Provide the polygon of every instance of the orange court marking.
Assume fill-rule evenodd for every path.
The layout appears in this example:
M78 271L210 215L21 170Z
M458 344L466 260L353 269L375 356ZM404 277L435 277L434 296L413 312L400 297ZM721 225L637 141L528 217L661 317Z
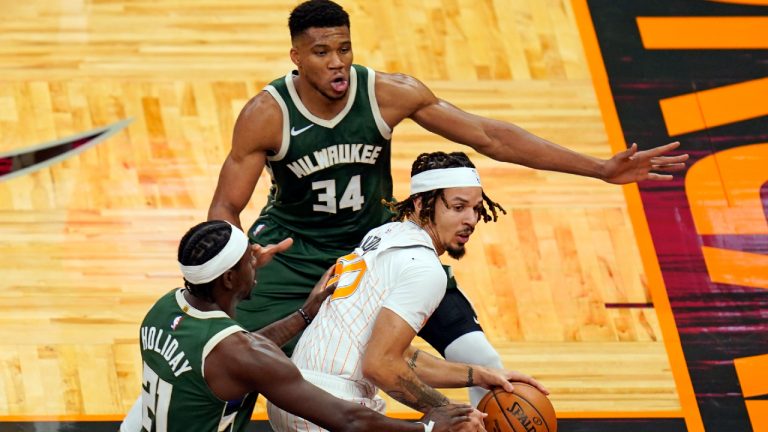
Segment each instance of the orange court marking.
M764 431L768 430L768 401L764 400L747 400L745 402L752 427L754 431Z
M768 115L768 78L759 79L686 94L660 100L660 106L670 136L693 132L763 116ZM765 25L768 31L768 19Z
M761 49L768 48L768 17L692 17L638 17L637 22L644 48L651 50L680 49Z
M742 391L743 397L748 397L764 395L768 395L768 376L765 372L768 368L768 354L734 359L734 364Z
M756 288L768 289L768 256L761 254L703 246L702 251L709 276L713 282L718 283L737 285Z
M768 143L759 143L721 151L701 159L690 167L685 178L685 189L696 230L701 235L731 235L768 234L768 227L760 194L761 187L768 179L768 172L765 168L765 162L768 158Z
M662 332L666 349L670 362L687 428L689 432L703 432L704 428L677 330L648 225L645 215L639 190L635 183L623 187L629 213L648 280L648 285ZM607 75L589 10L586 0L572 0L573 7L592 77L593 82L611 146L614 152L626 150L626 146L610 88Z
M708 0L712 2L725 3L735 4L754 5L761 5L768 6L768 0Z

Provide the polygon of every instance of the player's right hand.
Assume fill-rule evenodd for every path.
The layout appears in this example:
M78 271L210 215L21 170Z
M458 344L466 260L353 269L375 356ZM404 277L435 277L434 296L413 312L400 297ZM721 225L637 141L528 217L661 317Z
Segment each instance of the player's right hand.
M485 432L483 425L483 419L486 415L466 404L449 404L444 406L433 408L426 413L419 422L427 424L431 421L435 423L432 432Z
M547 396L550 393L540 382L528 375L515 371L478 366L473 366L475 373L475 385L488 389L495 387L500 387L509 392L514 392L514 387L512 382L523 382L535 387Z

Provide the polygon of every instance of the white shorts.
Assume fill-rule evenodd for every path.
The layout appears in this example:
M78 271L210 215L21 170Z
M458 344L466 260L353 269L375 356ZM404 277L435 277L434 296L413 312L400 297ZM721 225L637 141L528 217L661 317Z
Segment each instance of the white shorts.
M385 401L370 387L340 377L307 370L301 370L303 377L309 382L338 398L362 405L379 413L384 414L386 406ZM270 424L275 432L320 432L326 430L310 422L287 412L267 401L267 411Z

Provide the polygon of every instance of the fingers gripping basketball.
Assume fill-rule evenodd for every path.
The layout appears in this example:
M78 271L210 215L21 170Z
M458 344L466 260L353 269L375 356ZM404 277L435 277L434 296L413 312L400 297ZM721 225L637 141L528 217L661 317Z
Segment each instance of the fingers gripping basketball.
M548 398L536 388L527 384L519 382L514 382L514 393L509 393L499 388L495 388L487 393L479 403L477 409L489 415L484 420L486 431L491 432L557 432L557 422L554 408Z

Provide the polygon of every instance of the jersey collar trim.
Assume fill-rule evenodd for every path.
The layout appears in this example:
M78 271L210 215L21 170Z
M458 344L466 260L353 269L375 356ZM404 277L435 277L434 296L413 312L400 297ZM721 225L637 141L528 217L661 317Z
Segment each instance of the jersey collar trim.
M379 131L383 138L391 141L392 135L392 130L382 117L376 95L375 88L376 72L372 69L367 67L368 73L368 90L369 102L371 107L375 122Z
M178 289L175 294L176 300L180 308L187 314L195 318L201 319L224 318L230 318L225 312L221 311L202 311L193 307L192 305L188 303L183 294L183 289Z
M332 128L342 121L351 109L355 100L357 89L357 81L356 70L353 66L350 70L350 79L349 94L346 105L333 119L327 120L322 119L312 114L304 105L299 97L294 84L291 71L286 75L285 80L288 91L293 102L301 114L314 123L327 128Z

